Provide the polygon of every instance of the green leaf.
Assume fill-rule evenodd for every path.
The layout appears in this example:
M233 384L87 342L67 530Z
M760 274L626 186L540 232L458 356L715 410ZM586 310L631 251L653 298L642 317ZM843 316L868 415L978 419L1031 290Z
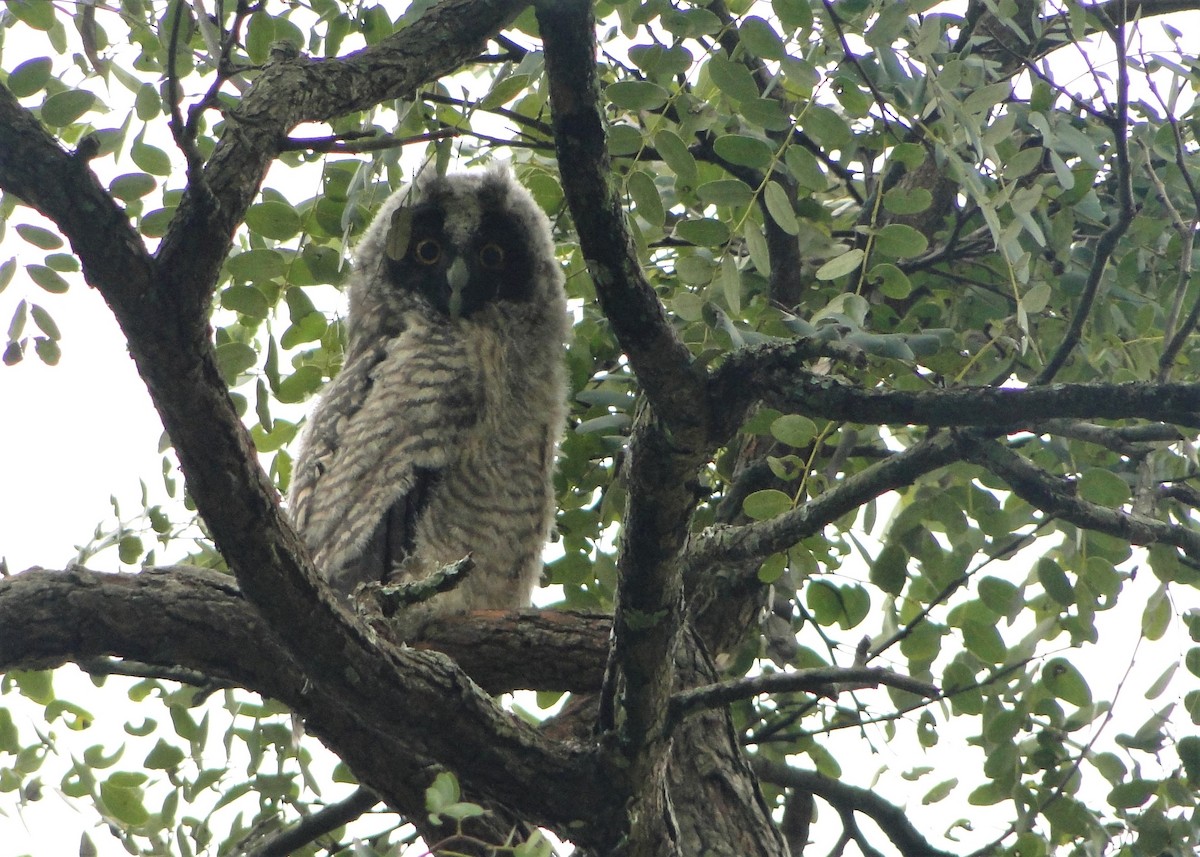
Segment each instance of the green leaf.
M1185 655L1184 662L1188 670L1195 676L1200 677L1200 647L1191 647Z
M909 555L903 547L893 543L887 543L880 552L870 567L869 576L870 582L891 595L899 595L908 579L908 565Z
M3 292L11 282L15 273L17 263L14 257L0 264L0 292Z
M1007 616L1015 608L1020 597L1020 592L1017 586L1009 581L993 576L987 576L979 580L977 587L979 597L983 604L996 613L1002 616Z
M53 4L47 0L6 0L6 9L24 23L33 28L44 31L51 31L56 24L55 11Z
M56 294L65 293L69 288L69 283L57 272L46 266L35 264L26 264L26 271L31 280L48 292Z
M912 290L912 285L907 275L897 267L889 263L882 263L872 267L867 276L868 281L878 284L880 292L886 297L898 300L908 297Z
M1049 661L1042 667L1041 681L1054 696L1078 707L1088 706L1092 699L1090 690L1082 674L1067 659L1059 657Z
M239 342L229 342L218 346L216 350L216 358L217 364L226 383L232 386L240 375L256 364L258 355L252 346Z
M631 417L625 413L617 413L582 421L576 426L575 431L580 434L592 434L611 435L625 433L631 424Z
M1129 809L1140 806L1150 799L1157 789L1157 783L1151 780L1135 779L1117 786L1111 790L1108 796L1108 803L1118 809Z
M827 261L816 272L816 278L822 280L835 280L858 269L865 257L864 250L854 248L841 255Z
M1188 735L1180 738L1177 744L1177 750L1184 768L1188 785L1194 789L1200 786L1200 737L1193 735Z
M136 564L144 552L144 546L140 537L133 535L126 535L121 538L118 543L118 555L121 562L127 564Z
M65 127L75 122L86 113L93 108L97 101L96 97L93 93L82 90L66 90L50 96L43 102L40 113L40 117L45 124L52 127Z
M256 319L265 319L269 311L269 304L265 295L258 289L252 286L244 286L240 285L226 288L221 293L221 305L226 308Z
M41 705L47 705L55 699L52 683L52 672L48 670L14 670L7 673L8 677L14 681L21 695Z
M776 489L767 489L751 493L743 500L743 510L746 515L753 520L766 520L775 517L788 511L792 508L792 497Z
M147 755L143 763L145 768L153 770L172 770L182 763L185 758L185 754L182 750L159 739L154 747Z
M796 30L805 31L811 28L813 21L812 10L808 0L772 0L771 5L774 12L784 26L790 30Z
M157 181L152 175L140 173L129 173L118 176L109 185L110 194L125 202L130 202L145 196L152 192L157 186Z
M885 226L875 234L874 249L882 255L897 258L911 258L921 255L928 247L928 240L917 230L905 224L893 223Z
M146 122L159 116L163 111L162 99L156 88L149 84L143 84L135 95L135 114L140 121Z
M829 626L837 623L843 614L842 601L835 586L825 581L819 580L810 582L805 591L805 602L818 625Z
M718 179L700 185L696 191L701 200L708 204L732 206L745 205L753 199L753 193L749 186L737 179Z
M43 89L50 79L52 67L51 59L46 57L39 57L24 61L14 68L8 77L5 84L13 95L18 98L24 98L36 93Z
M962 630L964 644L968 650L986 663L997 664L1003 663L1007 653L1007 648L996 626L991 624L970 620L964 623Z
M283 403L297 403L303 401L320 389L323 383L323 374L318 367L311 365L305 365L298 368L295 372L279 381L276 393L277 399Z
M824 191L828 185L828 179L816 157L806 149L797 145L788 147L784 155L786 165L800 187L816 191Z
M1152 595L1147 600L1142 614L1141 627L1143 635L1149 640L1157 640L1162 638L1169 626L1174 613L1165 584L1160 584Z
M655 148L668 166L683 183L691 185L696 181L698 173L696 161L687 146L679 136L670 130L658 131L654 138Z
M683 219L675 225L676 236L683 240L696 245L713 247L723 245L730 239L730 230L723 221L713 218Z
M1091 468L1084 471L1078 481L1078 493L1081 498L1090 502L1112 507L1120 506L1131 499L1131 491L1129 485L1118 475L1105 468Z
M957 777L944 781L936 785L932 788L922 797L921 801L922 805L927 805L938 802L949 796L958 783Z
M610 84L605 91L607 97L615 106L630 110L652 110L663 106L669 98L669 93L661 85L648 81L627 80Z
M756 16L744 18L739 28L739 33L742 43L753 55L765 59L779 60L783 59L786 53L784 43L768 21Z
M641 170L632 170L627 177L627 189L634 203L637 214L645 220L652 226L662 227L665 217L665 213L661 197L654 181L650 174Z
M767 209L772 218L783 231L791 235L799 235L799 224L791 203L784 188L777 181L770 181L766 187L764 197Z
M301 230L301 219L293 207L282 202L268 201L251 206L246 212L245 223L251 230L271 239L282 241L292 238Z
M495 83L485 97L481 100L480 105L484 110L490 110L503 106L522 93L530 85L531 75L527 74L512 74Z
M230 276L238 280L257 282L269 280L283 276L285 269L284 257L278 251L266 248L260 248L238 254L227 259L226 268Z
M48 312L43 308L36 304L31 304L29 308L31 317L40 330L51 340L59 340L61 336L60 330Z
M15 226L15 230L20 237L27 242L43 250L53 250L62 247L64 243L62 239L57 233L41 227L29 224L19 224Z
M115 775L100 786L100 795L107 810L118 820L133 827L144 824L150 817L142 801L142 792L141 787L126 785Z
M801 415L791 414L778 417L771 425L770 432L775 438L792 447L801 448L807 447L816 436L818 432L817 427L813 421Z
M757 169L766 167L773 161L774 149L761 139L745 135L729 134L717 137L713 144L713 149L718 156L733 164Z
M1039 557L1036 567L1036 575L1039 582L1048 595L1061 605L1066 606L1074 604L1076 599L1074 588L1063 569L1053 560L1047 557Z
M713 83L727 96L735 101L756 99L761 95L749 69L744 65L719 54L714 54L709 59L705 67Z
M162 149L144 142L144 132L136 137L131 147L131 157L135 164L142 170L155 175L168 176L172 173L173 167L169 155Z
M833 149L841 149L850 144L853 139L853 133L844 118L828 107L811 102L806 107L800 123L803 130L819 142L826 151Z
M52 339L39 337L34 340L35 352L44 364L51 366L57 365L61 357L61 349L57 341Z
M998 83L987 85L973 89L963 102L962 108L966 114L976 114L981 113L1007 100L1011 93L1011 84L1005 81Z
M932 196L930 191L924 188L908 188L894 187L885 193L883 199L883 207L892 214L901 215L907 215L919 213L929 208L932 202Z

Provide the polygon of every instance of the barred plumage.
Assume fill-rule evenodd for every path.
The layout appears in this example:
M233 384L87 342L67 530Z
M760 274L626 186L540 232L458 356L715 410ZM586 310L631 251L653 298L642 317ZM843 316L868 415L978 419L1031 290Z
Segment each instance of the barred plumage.
M476 567L463 583L417 609L422 614L526 606L541 569L541 551L553 517L552 462L565 417L564 343L568 327L562 272L554 257L549 222L530 196L505 170L420 179L415 187L398 191L387 200L359 244L351 285L346 362L311 417L293 475L288 507L318 566L338 592L348 596L360 582L419 578L472 552Z

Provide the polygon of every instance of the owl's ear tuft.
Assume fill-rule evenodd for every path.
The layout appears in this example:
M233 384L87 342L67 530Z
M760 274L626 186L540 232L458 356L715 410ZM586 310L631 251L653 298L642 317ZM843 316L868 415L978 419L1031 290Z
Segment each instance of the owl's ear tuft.
M387 257L394 261L400 261L407 255L412 234L413 220L413 210L406 206L401 206L394 211L391 217L391 222L386 236L385 251Z

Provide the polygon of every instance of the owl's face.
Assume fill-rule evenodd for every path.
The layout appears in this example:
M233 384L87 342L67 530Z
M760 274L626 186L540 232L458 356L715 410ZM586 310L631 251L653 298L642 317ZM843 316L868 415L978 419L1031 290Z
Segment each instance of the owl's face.
M483 307L498 301L521 303L533 298L535 276L531 242L525 219L508 210L505 188L490 192L487 183L473 189L442 180L423 188L422 199L411 206L401 206L392 213L384 252L386 277L391 286L421 294L437 312L451 319L468 318Z

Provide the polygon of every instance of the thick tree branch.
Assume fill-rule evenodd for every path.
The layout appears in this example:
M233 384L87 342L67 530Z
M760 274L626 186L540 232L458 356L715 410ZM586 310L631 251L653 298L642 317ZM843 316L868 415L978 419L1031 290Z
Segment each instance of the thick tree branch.
M654 290L641 273L641 265L627 227L621 195L611 181L615 173L607 151L599 81L596 72L595 24L590 3L583 0L539 3L536 8L544 41L556 148L563 188L602 310L608 318L640 384L661 419L676 432L701 426L705 418L702 406L703 370L693 365L690 353L675 333Z
M601 729L616 735L611 773L629 804L624 819L630 827L612 830L613 844L625 838L629 855L666 855L678 852L680 839L665 790L669 747L666 716L675 678L674 658L683 624L683 586L680 557L699 496L689 486L709 455L704 372L675 333L654 290L645 279L626 223L621 199L612 184L596 65L595 22L589 0L559 0L536 5L545 50L556 145L564 191L600 302L651 406L637 417L629 448L629 501L620 546L613 642L601 702Z
M482 728L489 746L476 746L484 768L507 768L508 785L482 782L490 792L519 787L517 811L561 829L579 816L577 798L603 812L586 752L548 744L530 727L497 713L494 724L480 723L476 712L492 709L492 703L444 655L408 650L400 682L382 675L390 660L363 677L370 690L396 706L385 718L366 700L343 687L327 692L325 682L312 682L312 670L299 668L228 576L195 568L165 568L134 575L102 574L81 569L59 572L32 571L0 581L0 669L43 668L104 655L119 655L158 665L179 665L280 700L304 717L313 731L401 812L421 811L431 764L451 765L475 789L474 765L441 747L446 740L469 746L475 740L470 732L448 727ZM538 781L551 790L554 779L540 779L549 763L554 778L565 774L577 797L550 798L550 805L537 807L550 793L537 797ZM440 696L446 700L446 709L427 719L404 710ZM569 634L559 656L546 659L570 662L580 637ZM593 679L599 682L599 650L585 655ZM509 657L519 662L526 654L519 649ZM531 746L532 758L519 746Z
M198 684L213 682L242 687L291 704L298 696L304 677L239 590L233 576L189 565L148 568L135 575L98 572L77 567L64 571L34 569L0 580L0 670L41 668L69 661L98 667L107 674L138 674ZM450 655L486 690L494 695L521 689L592 692L600 686L611 620L608 616L547 611L478 612L443 618L426 626L415 647ZM108 655L135 662L133 670L121 670L122 661L99 661Z
M103 287L121 301L136 302L151 292L157 275L156 267L125 213L101 185L83 157L66 152L29 111L22 107L7 88L0 86L0 188L15 195L56 223L80 260L85 278L93 285Z
M1023 427L1048 419L1145 419L1200 427L1200 383L1058 384L1020 389L988 387L951 388L916 392L861 389L827 375L817 375L807 370L804 364L833 343L810 344L806 339L790 343L762 346L736 353L714 373L708 389L711 401L727 403L728 412L712 425L715 438L728 438L751 405L759 400L773 407L814 417L871 425L905 425ZM838 357L854 358L853 349Z

